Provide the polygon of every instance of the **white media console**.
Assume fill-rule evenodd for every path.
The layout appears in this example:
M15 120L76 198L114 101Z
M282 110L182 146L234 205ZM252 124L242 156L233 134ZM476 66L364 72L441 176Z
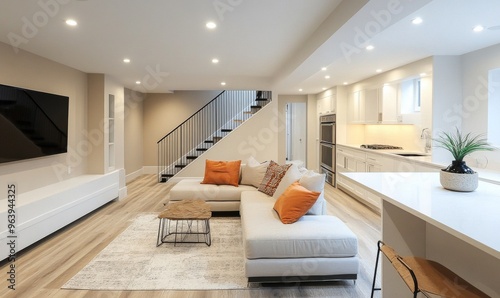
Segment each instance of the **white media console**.
M24 193L17 195L15 210L15 238L9 233L8 224L8 213L9 209L7 198L0 199L0 260L4 260L9 257L10 253L9 241L15 239L15 251L18 252L103 205L119 197L119 170L103 175L84 175L56 183Z

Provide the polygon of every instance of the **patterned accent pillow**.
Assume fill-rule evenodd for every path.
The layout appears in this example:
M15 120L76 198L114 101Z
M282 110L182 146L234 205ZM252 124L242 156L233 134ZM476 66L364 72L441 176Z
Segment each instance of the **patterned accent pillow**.
M271 160L267 168L266 173L262 181L259 186L258 190L272 197L276 190L281 180L286 173L291 164L280 165L275 162Z

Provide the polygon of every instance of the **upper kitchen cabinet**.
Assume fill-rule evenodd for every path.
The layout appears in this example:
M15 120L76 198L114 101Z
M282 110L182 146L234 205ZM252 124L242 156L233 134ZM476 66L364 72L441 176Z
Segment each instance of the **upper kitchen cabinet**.
M382 94L380 99L378 108L379 114L379 123L388 124L398 124L402 123L402 119L401 114L399 97L398 94L399 84L385 84L382 88Z
M350 93L348 97L348 106L347 104L348 113L347 122L353 124L365 124L365 100L366 90L360 90Z
M318 114L322 115L327 114L335 114L336 112L336 93L334 89L330 89L317 95L317 110Z
M349 95L348 102L348 122L352 124L379 124L384 123L391 124L399 123L398 119L398 101L397 84L395 87L387 85L382 88L378 88L355 91Z
M380 112L379 108L381 99L382 98L381 93L381 89L377 88L378 89L370 89L364 90L364 124L375 124L380 122Z

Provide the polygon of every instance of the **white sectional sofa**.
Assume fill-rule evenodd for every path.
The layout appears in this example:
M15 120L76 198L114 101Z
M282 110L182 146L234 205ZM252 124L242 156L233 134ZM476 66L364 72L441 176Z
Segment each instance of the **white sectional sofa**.
M359 268L357 237L338 217L326 215L325 201L322 192L312 209L293 224L285 224L281 222L277 212L272 209L277 199L259 191L255 186L243 185L236 186L223 185L201 184L202 178L180 180L170 191L170 201L176 201L186 199L203 199L211 205L213 211L240 211L242 230L246 260L245 267L246 276L250 282L291 282L348 279L356 280ZM285 176L277 189L287 187L281 183L290 183L290 177Z

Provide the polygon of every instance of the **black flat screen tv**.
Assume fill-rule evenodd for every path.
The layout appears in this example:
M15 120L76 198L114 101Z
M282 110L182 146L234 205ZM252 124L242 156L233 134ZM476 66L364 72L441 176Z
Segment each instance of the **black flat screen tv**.
M21 88L3 85L0 84L0 139L2 143L0 146L0 163L16 161L63 153L67 152L68 113L69 109L69 97Z

